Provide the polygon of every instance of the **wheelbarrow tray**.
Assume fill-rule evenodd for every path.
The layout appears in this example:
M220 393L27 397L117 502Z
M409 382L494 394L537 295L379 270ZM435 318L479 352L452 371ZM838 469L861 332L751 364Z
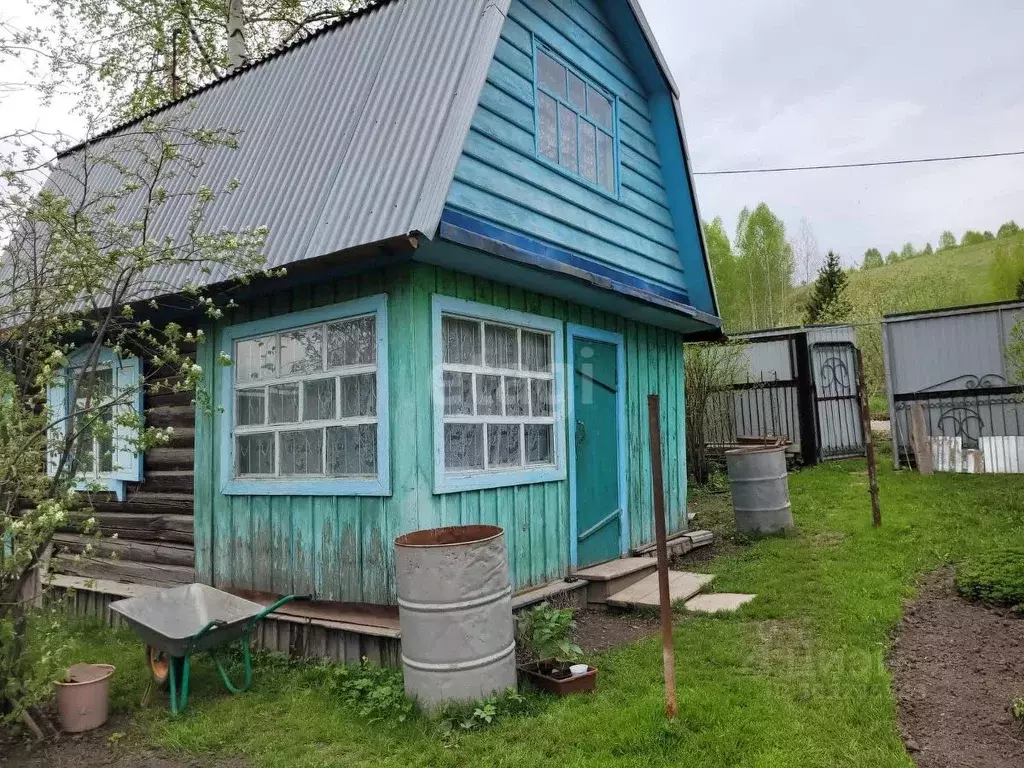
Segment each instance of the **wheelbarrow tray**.
M264 606L203 584L195 583L111 603L110 608L122 617L144 642L174 657L184 657L190 652L199 652L226 645L242 637L250 620L265 610ZM217 620L225 622L193 642L193 638L211 622Z

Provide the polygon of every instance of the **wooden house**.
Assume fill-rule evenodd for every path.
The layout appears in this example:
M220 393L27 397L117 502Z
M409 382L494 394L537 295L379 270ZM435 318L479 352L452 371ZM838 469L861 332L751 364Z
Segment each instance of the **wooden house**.
M60 585L77 587L92 606L147 586L199 581L227 589L312 595L318 602L304 613L283 619L284 644L345 658L363 654L378 637L394 638L389 619L363 620L396 604L392 541L406 531L445 525L491 523L504 527L516 591L562 579L579 567L615 558L654 540L646 395L660 393L669 530L686 529L683 341L718 337L720 325L700 227L675 84L636 0L386 0L377 3L161 109L241 132L239 149L219 155L204 170L212 186L237 176L242 189L211 208L210 225L266 225L268 263L289 273L245 288L239 307L211 326L195 354L217 410L210 416L179 394L152 395L141 404L148 424L175 426L173 443L136 458L95 502L102 530L120 537L101 546L119 558L55 556ZM162 224L171 234L187 225L168 211ZM112 141L131 126L120 126L93 141ZM65 533L60 542L73 551L81 541Z

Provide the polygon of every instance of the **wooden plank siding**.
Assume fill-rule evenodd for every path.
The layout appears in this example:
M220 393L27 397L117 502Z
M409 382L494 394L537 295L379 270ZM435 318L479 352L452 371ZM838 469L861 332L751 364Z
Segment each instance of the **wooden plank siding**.
M449 194L448 207L560 246L673 290L688 290L647 95L597 0L513 0ZM612 93L617 99L619 190L611 196L537 158L533 50L535 40L543 42L577 70Z
M197 423L196 514L197 574L216 586L314 595L319 599L392 605L396 601L392 541L403 532L444 525L493 523L505 528L513 583L517 590L565 576L569 571L569 481L435 495L433 490L433 439L431 295L441 294L619 332L625 336L627 359L630 537L632 547L653 539L646 403L649 391L663 395L666 488L671 532L685 529L685 475L683 445L683 353L681 336L558 299L426 264L406 263L318 285L315 290L290 289L240 307L224 323L231 324L381 293L388 294L391 497L226 496L219 492L216 443L221 415L200 412ZM212 392L218 392L220 377L231 375L231 369L213 365ZM219 352L210 343L198 352L201 360L210 361Z
M138 483L126 483L124 501L118 501L113 493L93 493L88 495L91 513L97 520L100 537L79 535L80 526L73 526L56 535L54 555L50 562L51 570L75 576L163 586L191 583L194 579L194 521L195 409L191 392L171 392L164 388L176 375L171 369L154 369L148 360L142 360L148 388L155 385L156 392L145 391L143 395L144 418L147 426L174 427L169 444L146 451L143 460L143 480ZM192 349L182 349L190 357ZM92 553L84 554L88 544Z

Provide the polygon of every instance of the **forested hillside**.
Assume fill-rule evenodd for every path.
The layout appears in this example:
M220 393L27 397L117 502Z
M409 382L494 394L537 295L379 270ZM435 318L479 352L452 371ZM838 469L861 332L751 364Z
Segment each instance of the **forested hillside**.
M727 332L800 324L812 321L855 323L864 355L868 386L873 395L885 392L879 320L886 314L996 301L1024 296L1024 234L1013 221L1005 223L994 236L991 232L967 231L958 241L950 231L941 234L937 252L930 243L918 250L908 243L884 257L878 249L868 249L857 266L847 269L840 316L816 318L808 317L808 303L814 279L796 285L799 267L811 263L821 264L824 255L806 229L792 242L783 223L764 203L741 214L735 238L730 239L720 218L704 226L715 276L715 282Z

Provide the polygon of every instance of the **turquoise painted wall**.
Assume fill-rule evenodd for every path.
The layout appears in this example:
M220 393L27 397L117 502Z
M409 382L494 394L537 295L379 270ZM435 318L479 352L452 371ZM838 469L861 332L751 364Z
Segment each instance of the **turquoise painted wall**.
M513 0L448 199L449 207L561 246L666 287L703 294L701 286L706 283L699 242L683 241L685 253L697 259L681 258L678 232L694 230L692 207L674 205L667 190L671 187L662 166L648 92L618 40L599 0ZM620 185L617 200L559 171L536 157L533 46L534 37L547 45L578 71L613 93L618 99L618 118ZM672 179L687 181L681 157L673 156ZM684 273L684 262L701 271L689 281ZM696 305L708 312L707 300Z
M215 448L223 417L198 410L196 442L196 578L218 586L314 595L325 600L394 604L392 540L399 534L420 528L490 522L506 529L512 577L517 589L562 577L569 571L569 494L567 481L440 495L433 495L433 415L431 397L431 295L437 293L619 332L626 338L629 504L632 545L653 540L646 401L649 391L662 394L666 489L671 531L685 529L685 461L682 339L679 335L557 299L424 264L411 263L306 287L292 288L244 305L224 321L232 324L381 293L388 293L392 497L224 496L216 485L219 457ZM197 361L212 373L212 392L217 392L220 377L231 375L231 369L216 365L216 344L200 346Z

